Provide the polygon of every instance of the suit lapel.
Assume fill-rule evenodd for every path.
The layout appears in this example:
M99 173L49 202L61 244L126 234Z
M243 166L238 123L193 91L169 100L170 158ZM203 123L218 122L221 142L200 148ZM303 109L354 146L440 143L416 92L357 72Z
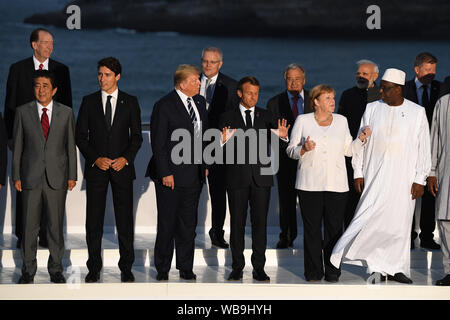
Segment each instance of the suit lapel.
M295 119L294 118L292 112L291 106L289 101L289 97L286 91L282 96L280 100L280 112L283 118L283 115L286 115L288 123L293 123Z
M53 101L53 108L52 112L51 119L47 141L49 141L54 134L55 131L57 127L60 122L59 118L60 116L60 110L61 112L59 105L56 101Z
M125 101L123 93L119 90L118 93L116 106L111 129L112 131L115 126L115 124L123 118L122 115L125 111L126 105L126 101ZM106 117L105 119L105 126L106 124Z
M35 126L35 128L36 132L40 132L38 134L40 139L42 143L45 143L45 138L43 132L41 123L38 111L36 100L29 105L30 110L29 110L32 122Z
M186 126L192 133L194 129L189 115L187 111L183 102L177 92L174 89L172 96L173 100L174 100L176 112L181 115L181 116L184 120L186 124Z

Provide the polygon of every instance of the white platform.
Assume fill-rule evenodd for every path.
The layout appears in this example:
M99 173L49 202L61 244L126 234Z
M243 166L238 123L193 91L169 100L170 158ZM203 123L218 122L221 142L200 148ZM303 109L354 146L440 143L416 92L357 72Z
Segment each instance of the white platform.
M294 249L275 250L278 234L270 230L268 240L266 271L271 278L270 282L259 283L252 279L250 262L251 250L250 233L247 234L245 255L247 264L242 282L230 282L226 280L231 270L231 256L229 250L212 248L208 236L201 234L197 235L194 262L194 271L197 275L197 281L182 281L173 264L167 283L155 281L156 273L153 262L154 234L137 234L135 242L136 260L133 270L137 282L124 284L120 282L120 272L117 266L119 258L117 240L115 234L106 234L103 241L104 268L99 283L91 284L83 283L87 272L85 265L87 258L87 251L83 234L71 234L66 237L65 275L69 283L63 285L51 283L46 268L48 250L40 248L38 252L38 271L35 277L35 283L30 285L20 285L16 284L21 274L21 262L20 253L15 247L15 237L7 235L1 239L0 300L15 299L182 299L188 300L209 299L249 299L253 300L266 299L377 299L434 299L450 299L450 287L435 287L434 282L444 276L440 251L426 251L422 249L416 249L411 252L411 275L414 285L403 285L391 281L371 286L365 282L369 275L364 268L347 265L343 266L340 281L336 284L330 284L323 280L316 283L307 283L304 278L302 241L301 234L294 244Z

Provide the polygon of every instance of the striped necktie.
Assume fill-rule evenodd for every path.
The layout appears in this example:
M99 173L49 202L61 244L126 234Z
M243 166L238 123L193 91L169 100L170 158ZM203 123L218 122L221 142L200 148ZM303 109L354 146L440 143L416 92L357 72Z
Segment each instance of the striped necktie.
M192 100L189 96L187 100L188 105L187 105L190 118L193 125L195 127L197 120L197 118L193 107L191 103Z

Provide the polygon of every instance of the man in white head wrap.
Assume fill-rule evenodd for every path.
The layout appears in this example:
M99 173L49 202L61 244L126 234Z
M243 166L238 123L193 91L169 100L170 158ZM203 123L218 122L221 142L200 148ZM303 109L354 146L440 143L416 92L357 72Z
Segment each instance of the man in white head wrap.
M361 122L360 131L368 125L372 130L372 134L362 151L353 157L352 162L354 170L355 188L362 193L353 220L334 248L330 261L338 268L341 262L366 266L368 273L380 273L383 280L387 274L389 280L405 283L412 283L410 276L410 227L413 217L416 199L423 195L425 182L431 167L430 138L429 128L424 108L402 97L402 87L405 82L405 72L392 68L386 70L382 79L380 88L381 100L368 104Z

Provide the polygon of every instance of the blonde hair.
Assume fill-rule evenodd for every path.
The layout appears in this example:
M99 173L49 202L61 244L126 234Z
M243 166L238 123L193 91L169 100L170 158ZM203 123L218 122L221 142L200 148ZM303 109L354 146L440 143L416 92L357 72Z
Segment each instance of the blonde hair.
M200 75L200 71L199 68L193 65L185 64L183 64L178 66L174 74L174 87L179 88L180 83L187 79L187 78L193 74Z
M334 95L336 94L334 89L329 85L325 84L321 84L312 88L309 93L310 100L312 109L315 111L316 110L315 99L319 98L319 96L325 93L333 93Z

